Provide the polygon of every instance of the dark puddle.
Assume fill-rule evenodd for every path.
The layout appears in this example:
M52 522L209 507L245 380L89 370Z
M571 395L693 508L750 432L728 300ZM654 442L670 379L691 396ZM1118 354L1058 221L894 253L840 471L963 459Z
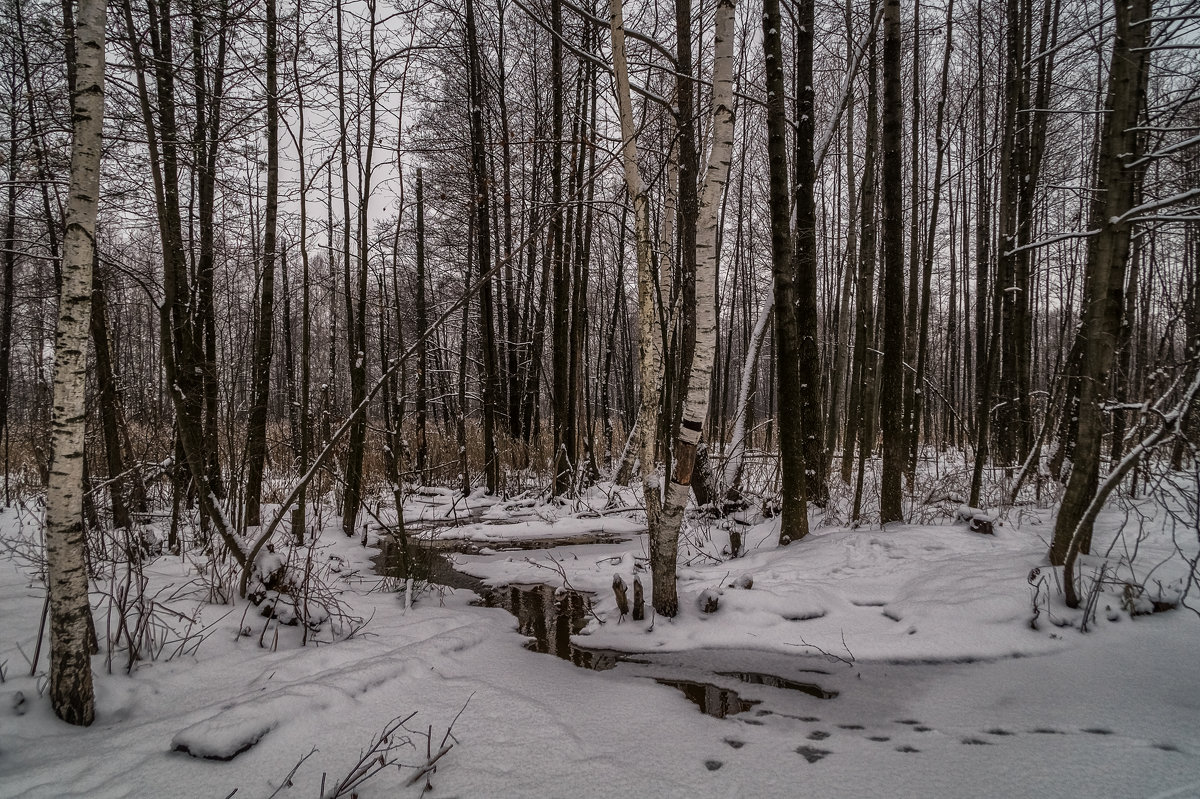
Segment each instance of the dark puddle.
M381 552L374 560L378 574L400 580L410 577L420 581L473 591L480 596L479 605L505 608L517 618L519 631L531 639L525 644L529 650L553 655L580 667L595 670L613 669L620 662L648 663L627 653L579 646L570 640L586 626L591 613L590 594L542 584L516 584L500 587L487 586L483 581L455 569L449 556L456 552L477 552L477 544L461 541L410 541L407 554L399 543L385 538L380 540ZM707 682L655 677L655 682L677 688L706 715L722 718L747 711L760 702L742 698L736 691ZM799 691L823 700L836 697L838 693L815 684L757 672L718 672L720 676L735 678L745 683ZM590 536L584 541L580 537L506 542L512 548L539 548L566 544L595 543L598 536ZM812 673L828 673L810 668Z
M837 697L839 692L826 689L813 683L802 682L774 675L754 672L717 672L721 676L733 677L747 684L760 685L798 691L820 699L831 699Z
M582 647L572 643L571 636L579 633L586 625L591 609L591 597L579 592L559 589L543 584L529 585L512 585L499 588L484 588L480 591L483 606L505 608L517 618L519 631L532 639L525 646L532 651L550 654L569 661L577 666L594 670L612 669L626 657L625 653Z
M758 701L742 699L736 691L709 683L694 681L663 678L654 678L657 683L675 688L682 692L687 699L698 706L703 713L716 718L722 718L746 711L758 704Z
M410 577L419 582L434 583L451 588L472 590L478 593L486 589L483 581L455 569L447 555L457 551L466 551L462 548L429 542L410 542L407 551L395 540L384 538L380 540L380 552L373 560L378 574L402 581Z
M584 668L604 670L613 668L626 654L613 651L590 649L572 644L569 637L580 632L586 624L591 607L590 598L583 593L559 589L543 584L491 587L479 579L454 569L449 554L474 550L466 542L410 543L407 557L398 542L385 539L380 541L381 551L375 559L377 573L403 581L410 576L417 580L476 592L481 598L478 605L505 608L517 618L519 631L532 639L526 645L533 651L552 654Z

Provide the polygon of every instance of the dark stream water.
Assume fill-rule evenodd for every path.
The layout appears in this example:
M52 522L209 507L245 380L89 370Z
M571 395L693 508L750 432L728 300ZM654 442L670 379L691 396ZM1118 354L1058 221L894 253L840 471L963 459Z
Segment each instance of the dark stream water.
M407 557L398 545L383 538L381 553L374 559L378 574L400 580L411 576L417 581L474 591L480 598L478 605L505 608L517 618L519 631L529 639L525 645L529 650L553 655L586 669L609 670L624 662L650 668L652 673L643 675L677 689L707 715L722 718L747 711L760 702L742 698L737 691L714 682L681 678L675 673L676 667L664 665L661 670L648 656L581 646L572 642L571 637L582 632L592 614L592 595L545 584L516 584L494 587L454 568L450 556L456 552L476 552L476 547L466 542L411 543ZM711 676L728 678L750 685L768 686L803 693L821 700L836 698L837 692L813 683L752 671L713 671ZM536 540L529 549L553 546L544 540ZM815 669L808 669L815 673L828 673ZM562 543L583 543L574 540Z

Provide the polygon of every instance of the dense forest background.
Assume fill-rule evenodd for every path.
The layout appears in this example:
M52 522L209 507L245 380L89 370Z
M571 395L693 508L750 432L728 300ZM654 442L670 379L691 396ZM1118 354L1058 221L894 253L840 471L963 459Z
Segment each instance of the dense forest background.
M98 206L87 263L70 259L71 143L79 140L86 40L104 4L8 0L3 7L3 304L0 308L0 400L6 501L52 482L56 418L55 340L70 279L90 280L82 515L89 530L128 530L161 519L169 548L210 547L248 573L274 533L304 543L316 502L334 508L347 535L420 484L544 498L571 496L597 480L640 481L651 535L655 608L674 616L675 546L687 507L719 516L752 506L783 514L782 544L802 538L818 508L825 523L871 525L909 519L946 497L974 511L1025 502L1062 503L1049 557L1057 565L1088 549L1096 502L1116 488L1145 493L1165 471L1195 468L1200 222L1200 6L1193 0L1004 0L746 3L542 1L278 4L273 0L126 0L108 5Z

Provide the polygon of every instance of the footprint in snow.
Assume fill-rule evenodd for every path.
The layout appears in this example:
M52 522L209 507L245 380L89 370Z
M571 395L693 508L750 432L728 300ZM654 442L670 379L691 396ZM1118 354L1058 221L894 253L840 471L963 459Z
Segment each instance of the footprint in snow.
M992 728L985 731L988 734L998 736L1012 736L1014 733L1008 730L1001 728Z
M723 764L722 761L709 759L704 762L705 767L710 771L715 771L721 768Z
M805 758L808 763L815 763L832 753L828 750L825 750L810 746L803 745L794 750L799 754Z
M858 724L838 724L837 726L842 729L849 730L861 730L865 729L864 725Z
M817 730L810 733L807 737L810 740L822 740L826 739L830 737L830 733L825 731Z
M1101 727L1091 727L1089 728L1084 728L1082 731L1090 734L1107 736L1113 734L1113 731L1109 729Z
M896 747L895 751L903 753L919 753L920 750L916 748L909 745L901 745L903 746Z
M969 737L961 739L961 743L965 745L989 745L990 742L979 738L973 737Z
M735 750L742 748L745 744L745 742L737 739L725 738L727 739L723 739L725 743Z
M887 742L891 740L889 736L870 736L866 739L875 742Z

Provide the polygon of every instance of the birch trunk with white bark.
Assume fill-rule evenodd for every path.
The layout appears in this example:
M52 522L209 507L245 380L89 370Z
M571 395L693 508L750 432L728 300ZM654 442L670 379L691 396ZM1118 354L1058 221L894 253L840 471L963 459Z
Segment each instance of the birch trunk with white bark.
M640 407L635 429L648 527L652 531L660 526L661 493L655 475L655 429L661 389L661 339L656 325L655 292L648 198L637 166L636 122L634 118L625 48L622 0L610 0L610 27L616 88L622 136L622 155L626 187L634 207L637 264L638 268L638 359L642 391ZM653 575L655 586L667 579L674 588L674 562L665 576L655 567ZM654 556L657 552L652 550L652 567L658 563Z
M87 726L94 720L94 697L90 660L88 583L84 553L84 530L82 518L86 364L91 304L93 252L99 190L104 94L104 46L106 7L104 0L80 0L76 20L76 77L72 95L73 137L69 199L66 217L53 387L52 454L46 503L45 532L49 584L51 661L50 694L54 712L67 723Z
M712 144L705 172L697 223L695 296L696 342L685 390L685 397L678 437L675 444L673 473L665 494L660 527L650 527L651 540L671 568L670 586L654 583L654 605L657 613L673 617L678 607L674 581L674 558L684 510L689 499L697 451L710 402L717 324L715 301L718 264L718 214L728 176L734 129L733 96L733 64L735 0L719 0L715 12L715 25L712 104L713 111Z

